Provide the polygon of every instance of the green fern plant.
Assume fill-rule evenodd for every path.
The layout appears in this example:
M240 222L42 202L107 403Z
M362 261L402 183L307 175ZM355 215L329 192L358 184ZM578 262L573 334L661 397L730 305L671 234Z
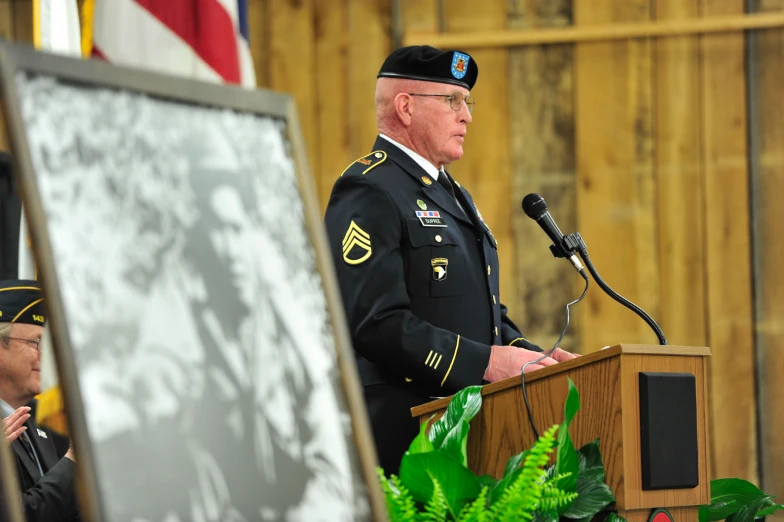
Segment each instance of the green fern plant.
M391 521L415 520L418 512L416 505L413 498L406 487L401 484L398 477L393 474L388 480L384 475L383 470L379 467L377 471Z
M569 426L580 407L579 395L570 378L563 423L548 430L532 448L510 458L501 479L488 476L478 477L467 468L467 439L471 420L481 408L481 386L468 387L453 397L444 415L427 430L428 423L424 424L402 459L400 477L393 475L387 478L380 467L377 471L391 522L499 522L509 520L535 522L559 522L565 519L577 521L589 520L616 500L605 482L605 474L597 439L576 450L569 435ZM730 478L711 481L711 504L700 507L699 522L753 522L784 508L756 486L744 480ZM604 522L627 522L612 511L604 518ZM547 469L543 469L555 447L557 451L555 464Z
M487 485L481 489L480 493L472 503L466 505L461 512L456 522L483 522L488 521L487 501L488 497L489 487Z
M493 522L506 520L544 522L553 522L562 517L587 520L615 500L605 482L597 440L576 451L568 434L569 424L579 408L579 394L570 379L564 414L564 422L559 426L553 426L542 435L532 448L510 458L501 480L488 476L477 477L467 466L467 439L471 420L481 408L481 386L468 387L453 397L444 415L427 429L428 423L424 423L401 461L400 476L392 475L388 480L379 467L378 473L391 521L421 522ZM544 469L557 446L556 464L548 469Z
M429 502L425 505L424 510L418 519L420 522L441 522L447 520L448 507L445 495L438 481L434 481L434 489L433 494Z
M543 508L542 501L546 494L548 510L555 506L571 502L577 497L577 493L566 493L557 488L553 482L564 477L559 475L552 479L547 479L547 474L544 468L549 460L550 455L555 445L555 434L560 426L553 426L542 435L528 453L520 472L490 509L490 520L533 520L535 513Z

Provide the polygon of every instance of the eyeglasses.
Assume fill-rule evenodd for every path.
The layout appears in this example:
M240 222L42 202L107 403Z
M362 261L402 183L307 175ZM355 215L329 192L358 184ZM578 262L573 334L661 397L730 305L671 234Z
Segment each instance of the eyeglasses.
M453 110L458 111L461 109L464 101L468 109L469 113L472 113L475 103L474 97L457 92L450 95L434 94L425 94L407 93L412 96L431 97L439 97L448 99L451 107Z
M7 337L7 339L12 340L17 340L30 343L35 345L35 350L40 350L40 344L41 340L40 339L36 340L23 338L9 337Z

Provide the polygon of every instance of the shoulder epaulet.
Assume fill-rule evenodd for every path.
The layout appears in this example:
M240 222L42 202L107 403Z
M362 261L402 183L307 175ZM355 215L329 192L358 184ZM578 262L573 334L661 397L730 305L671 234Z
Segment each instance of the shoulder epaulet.
M382 163L387 159L387 152L380 150L378 150L358 159L346 168L341 175L341 176L354 167L361 169L361 174L365 176L368 172Z

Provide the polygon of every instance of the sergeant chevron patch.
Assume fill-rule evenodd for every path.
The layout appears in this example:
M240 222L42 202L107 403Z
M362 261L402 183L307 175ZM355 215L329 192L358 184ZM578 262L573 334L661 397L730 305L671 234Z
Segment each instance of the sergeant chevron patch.
M362 229L352 220L344 237L342 242L343 258L346 263L352 265L357 265L367 260L372 255L371 240L370 235Z

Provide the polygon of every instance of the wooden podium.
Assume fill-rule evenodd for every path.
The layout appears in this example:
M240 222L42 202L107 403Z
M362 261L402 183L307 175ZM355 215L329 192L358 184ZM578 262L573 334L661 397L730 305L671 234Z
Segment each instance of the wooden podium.
M697 506L710 503L708 452L706 377L709 348L693 347L621 344L527 374L526 389L536 426L540 433L563 420L569 377L573 380L580 395L581 406L569 429L576 449L599 437L602 458L606 472L606 481L617 499L615 509L630 522L647 522L654 508L667 508L675 521L698 522ZM519 377L515 377L483 386L483 406L471 424L468 445L468 465L475 473L502 477L508 458L530 447L535 442L525 406ZM444 413L450 397L412 408L412 415L424 422L432 415Z

